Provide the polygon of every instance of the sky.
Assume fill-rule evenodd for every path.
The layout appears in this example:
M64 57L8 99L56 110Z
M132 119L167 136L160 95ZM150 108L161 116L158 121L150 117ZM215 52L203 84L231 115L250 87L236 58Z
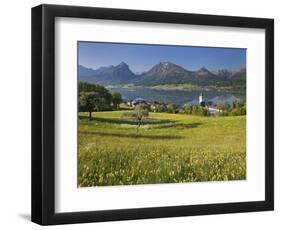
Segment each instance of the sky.
M148 70L160 62L171 62L181 66L188 70L197 70L204 67L210 70L226 69L233 70L241 69L246 67L246 49L234 48L220 48L200 47L182 46L160 45L133 44L117 43L86 42L78 42L78 63L86 67L96 69L102 66L117 65L122 62L127 63L132 71L136 73L141 73Z

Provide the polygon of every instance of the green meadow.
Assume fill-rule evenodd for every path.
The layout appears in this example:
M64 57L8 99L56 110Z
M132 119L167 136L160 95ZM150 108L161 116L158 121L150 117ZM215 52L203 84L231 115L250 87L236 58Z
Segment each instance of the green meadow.
M242 180L246 179L246 116L216 117L204 117L182 114L156 113L150 113L148 118L142 121L142 125L138 128L136 120L121 117L124 111L112 111L110 112L93 112L93 119L89 120L88 113L79 113L79 124L78 183L80 187L97 186L122 185L166 183L178 183L212 181Z

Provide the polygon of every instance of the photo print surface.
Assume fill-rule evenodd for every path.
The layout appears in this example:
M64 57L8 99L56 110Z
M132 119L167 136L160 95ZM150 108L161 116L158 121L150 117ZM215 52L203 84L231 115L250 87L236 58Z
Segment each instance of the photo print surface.
M246 49L240 48L216 47L175 46L171 45L112 43L77 41L78 55L77 59L78 79L78 187L102 186L198 182L246 180Z

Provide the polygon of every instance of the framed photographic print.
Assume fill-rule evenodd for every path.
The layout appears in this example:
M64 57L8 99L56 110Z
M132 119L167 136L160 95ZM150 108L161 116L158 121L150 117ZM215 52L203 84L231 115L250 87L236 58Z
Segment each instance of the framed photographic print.
M42 225L137 219L273 210L274 204L274 59L274 19L269 19L146 11L53 5L40 5L32 9L32 221Z

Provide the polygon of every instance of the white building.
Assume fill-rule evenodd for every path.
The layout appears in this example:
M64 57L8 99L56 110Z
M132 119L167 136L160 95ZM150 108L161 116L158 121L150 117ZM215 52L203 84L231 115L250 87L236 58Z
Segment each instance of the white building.
M211 102L206 101L203 95L203 93L200 93L199 98L199 105L209 110L210 114L214 115L218 113L223 112L216 107L217 106L212 106Z
M206 103L204 98L203 93L200 93L199 98L199 105L205 107Z
M200 93L199 98L199 103L200 105L203 101L203 93Z

